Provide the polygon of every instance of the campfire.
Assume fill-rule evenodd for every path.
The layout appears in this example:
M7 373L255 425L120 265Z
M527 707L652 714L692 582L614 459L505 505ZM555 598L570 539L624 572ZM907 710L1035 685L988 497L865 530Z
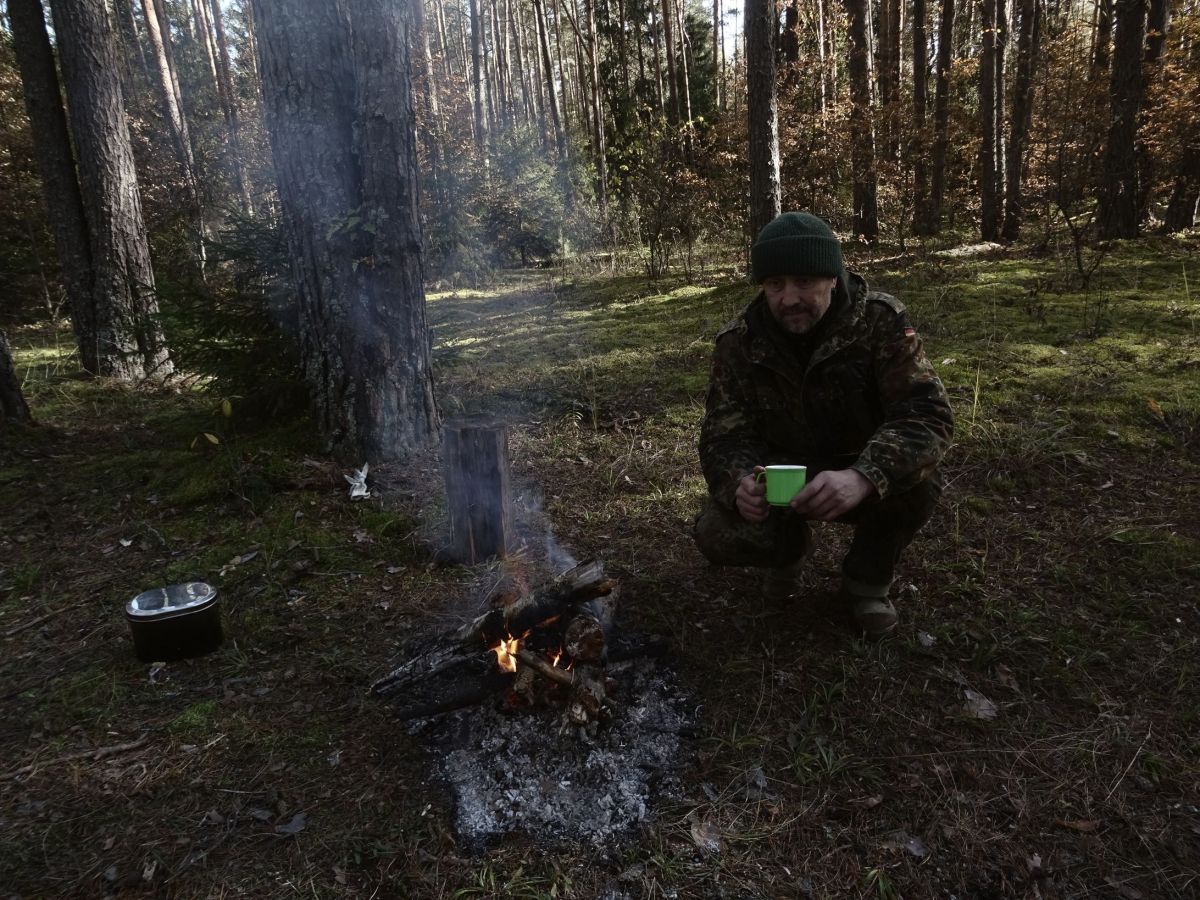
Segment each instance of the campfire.
M561 730L577 730L591 736L613 715L606 676L606 663L613 658L612 621L619 591L617 582L606 575L601 561L590 561L572 568L538 590L497 593L487 611L458 630L425 641L411 658L371 687L374 692L393 701L402 720L433 716L502 695L511 707L555 705L561 707Z

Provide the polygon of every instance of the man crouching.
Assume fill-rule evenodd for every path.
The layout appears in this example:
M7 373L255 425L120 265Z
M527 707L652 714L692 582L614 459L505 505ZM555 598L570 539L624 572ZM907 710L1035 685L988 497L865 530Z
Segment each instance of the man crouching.
M812 551L811 520L853 524L855 536L843 562L842 596L868 638L879 639L893 630L898 617L888 596L898 558L931 515L943 487L937 467L952 438L953 418L948 398L900 301L887 294L870 291L862 278L845 270L839 242L825 222L810 214L790 212L777 217L762 230L751 250L752 275L762 292L717 336L699 450L710 496L694 525L694 537L703 554L715 564L765 567L764 594L779 601L796 595L800 567ZM807 465L808 483L785 507L770 507L757 475L766 465Z

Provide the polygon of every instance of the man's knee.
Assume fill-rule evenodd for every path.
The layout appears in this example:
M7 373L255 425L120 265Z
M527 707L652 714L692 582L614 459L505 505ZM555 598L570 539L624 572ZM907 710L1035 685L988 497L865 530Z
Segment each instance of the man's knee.
M806 524L798 520L793 528L786 527L779 517L785 514L774 510L768 519L761 523L748 522L735 512L720 506L709 498L695 520L692 531L693 538L700 552L711 562L717 565L748 566L781 566L798 559L804 553Z

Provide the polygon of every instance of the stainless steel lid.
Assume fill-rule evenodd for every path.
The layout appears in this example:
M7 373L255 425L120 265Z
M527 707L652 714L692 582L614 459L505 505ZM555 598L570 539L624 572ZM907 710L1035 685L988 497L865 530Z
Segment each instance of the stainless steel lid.
M144 591L128 602L126 610L129 616L144 618L177 614L182 611L199 607L208 603L216 597L216 589L204 582L192 582Z

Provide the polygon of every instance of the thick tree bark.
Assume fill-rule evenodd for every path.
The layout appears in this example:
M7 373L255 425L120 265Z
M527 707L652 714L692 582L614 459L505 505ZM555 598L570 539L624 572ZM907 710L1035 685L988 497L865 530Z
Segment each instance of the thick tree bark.
M411 5L386 0L255 0L262 74L265 121L269 130L297 289L303 369L312 393L318 425L341 457L353 461L395 459L436 439L439 417L433 394L429 335L422 278L421 239L417 202L417 160L414 109L408 57L414 35Z
M909 157L912 163L914 176L914 230L918 229L921 210L928 204L927 123L927 85L928 67L927 58L928 48L925 25L926 11L925 0L913 0L912 37L914 138L909 149Z
M781 194L775 50L774 41L776 26L774 4L768 0L745 0L748 134L749 140L750 194L748 228L749 236L752 242L764 226L781 213Z
M1019 12L1018 53L1011 109L1010 137L1006 163L1005 215L1002 236L1007 241L1016 241L1019 236L1023 215L1023 185L1022 180L1025 161L1026 142L1031 124L1034 92L1034 74L1040 55L1041 0L1019 0Z
M982 47L979 81L979 113L981 141L978 159L978 189L980 197L981 237L986 241L996 241L1000 236L1001 210L996 188L997 181L996 143L997 139L996 102L997 91L996 74L997 35L996 0L981 0Z
M22 79L27 112L29 116L48 219L54 239L82 368L92 374L97 373L93 280L89 238L57 73L40 0L8 0L8 10L15 52Z
M1138 120L1144 89L1142 66L1146 19L1146 8L1142 0L1116 0L1116 35L1110 89L1111 121L1102 169L1102 178L1097 217L1100 236L1104 238L1134 238L1138 232L1138 204L1137 165L1135 149Z
M112 29L103 0L56 0L53 10L73 140L76 151L81 192L89 236L93 273L93 297L96 374L126 381L167 377L173 370L158 320L158 305L135 168L127 126Z
M20 380L16 372L6 334L0 330L0 435L4 434L12 423L28 423L33 420L21 389Z
M848 65L851 99L851 158L853 181L853 225L855 236L872 243L878 237L878 219L876 191L875 144L871 111L869 59L869 48L867 38L867 0L845 0L845 6L849 19L848 42Z

